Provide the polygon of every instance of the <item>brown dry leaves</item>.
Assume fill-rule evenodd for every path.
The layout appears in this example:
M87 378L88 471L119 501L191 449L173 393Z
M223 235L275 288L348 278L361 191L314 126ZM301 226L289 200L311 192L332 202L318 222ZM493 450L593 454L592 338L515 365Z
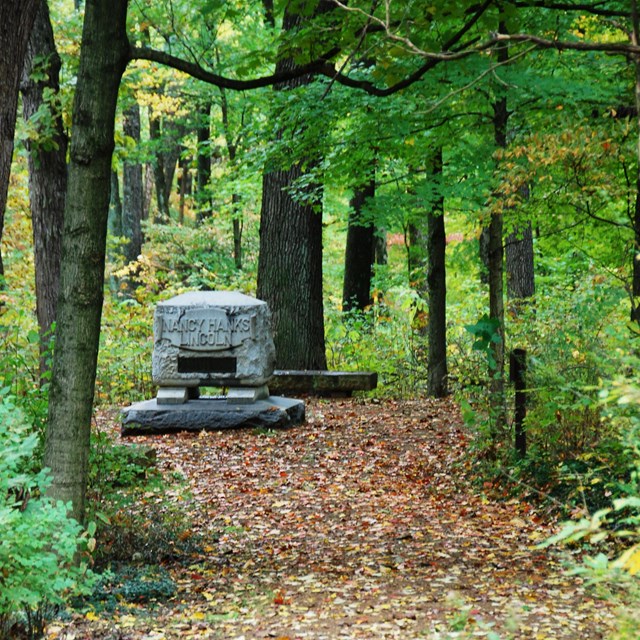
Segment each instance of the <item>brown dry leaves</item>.
M447 401L375 402L352 400L309 401L306 425L264 436L248 430L138 438L157 449L162 471L184 473L191 488L190 496L174 495L194 517L193 528L206 541L200 554L168 568L179 587L177 595L157 610L107 619L97 615L50 627L50 638L123 638L154 640L177 638L312 639L489 637L490 628L501 638L587 639L604 638L612 619L607 604L598 600L576 578L564 575L557 552L534 548L553 531L530 505L513 500L489 498L472 486L463 471L468 439L454 403Z

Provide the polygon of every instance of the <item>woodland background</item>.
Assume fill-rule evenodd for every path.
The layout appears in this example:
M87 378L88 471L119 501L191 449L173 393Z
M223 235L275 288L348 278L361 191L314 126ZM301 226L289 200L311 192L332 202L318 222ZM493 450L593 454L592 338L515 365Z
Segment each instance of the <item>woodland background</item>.
M640 33L636 2L353 2L223 2L215 0L77 4L54 1L4 4L1 13L7 79L22 41L24 57L13 87L2 86L3 115L13 99L18 107L14 145L3 144L2 260L0 380L5 458L0 469L0 523L14 535L0 547L13 568L1 580L0 617L8 629L23 609L34 634L44 623L43 603L60 603L86 580L85 566L69 561L79 544L88 558L117 515L123 489L156 474L148 469L144 450L115 443L95 426L95 414L155 394L150 375L153 308L158 301L190 289L234 289L266 299L272 308L279 368L376 370L380 387L368 399L390 401L454 395L473 440L468 455L479 486L498 484L545 505L548 514L575 517L559 537L588 541L591 570L621 586L639 571L637 365L640 216L639 122ZM507 354L514 348L527 349L527 453L515 451ZM61 533L55 554L23 544L32 530ZM59 584L23 582L24 567L42 565L42 575L64 564ZM50 482L49 494L70 501L85 531L42 494ZM30 12L31 30L10 29ZM78 487L65 494L63 477L71 477Z

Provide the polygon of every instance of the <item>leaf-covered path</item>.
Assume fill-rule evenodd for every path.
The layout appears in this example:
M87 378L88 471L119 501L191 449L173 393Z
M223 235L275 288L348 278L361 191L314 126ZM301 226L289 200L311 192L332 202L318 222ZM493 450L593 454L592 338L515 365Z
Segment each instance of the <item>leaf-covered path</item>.
M149 612L91 616L50 627L51 638L144 638L347 639L488 637L490 628L502 638L587 639L604 638L612 618L608 607L574 577L564 576L559 553L535 548L553 529L531 506L518 500L489 498L465 474L465 451L469 442L454 403L447 401L376 402L352 400L308 401L306 425L265 435L250 430L137 438L157 449L161 470L186 476L191 492L173 496L194 519L193 526L203 543L190 559L167 567L179 589L173 597Z

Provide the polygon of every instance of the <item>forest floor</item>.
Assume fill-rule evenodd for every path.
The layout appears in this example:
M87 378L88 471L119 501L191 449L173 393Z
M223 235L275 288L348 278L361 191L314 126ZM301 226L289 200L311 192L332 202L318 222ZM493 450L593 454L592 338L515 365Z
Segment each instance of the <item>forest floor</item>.
M155 640L179 638L268 639L511 638L588 640L607 637L614 622L613 605L566 571L567 551L537 548L556 527L536 506L501 493L500 488L474 480L467 432L453 401L385 401L332 399L307 401L307 424L265 434L253 430L170 434L129 439L155 448L159 466L166 478L184 477L184 483L160 496L153 492L141 494L133 507L139 518L172 504L171 513L183 513L189 526L176 522L176 537L193 544L160 555L153 575L143 552L134 556L148 591L138 602L120 589L116 606L81 610L48 625L49 639ZM114 413L106 421L109 429L118 429ZM160 598L162 583L172 587ZM148 597L154 584L158 597Z

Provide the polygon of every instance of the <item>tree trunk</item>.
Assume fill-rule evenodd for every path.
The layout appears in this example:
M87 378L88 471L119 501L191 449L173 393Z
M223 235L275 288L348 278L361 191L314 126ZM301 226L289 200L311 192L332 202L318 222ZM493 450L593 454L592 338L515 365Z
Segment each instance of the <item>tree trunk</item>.
M242 199L239 193L232 193L232 224L234 255L234 261L235 265L238 270L242 269L243 261L242 240L244 224L244 217L240 204ZM229 107L225 88L219 87L221 101L220 99L222 121L226 147L229 159L229 163L232 168L236 167L237 145L237 140L235 140L232 132L229 117Z
M196 220L200 221L211 216L213 207L210 193L211 167L211 139L210 131L211 109L211 104L207 103L199 108L199 115L200 119L197 129L197 166L196 170L197 200L198 211Z
M637 301L640 297L640 167L638 167L637 188L634 216L633 222L634 224L634 247L632 255L633 262L631 320L640 323L640 305ZM640 161L640 143L638 155Z
M504 293L503 289L504 271L503 224L503 214L493 212L488 229L488 268L489 290L489 317L497 322L497 329L499 340L491 342L493 365L490 369L490 399L493 421L493 434L494 440L506 425L506 412L504 390L504 355L505 351L504 338ZM504 95L492 104L494 115L493 119L495 144L499 147L505 148L507 144L507 126L509 114L507 106L507 99ZM508 58L508 50L506 45L498 48L497 58L499 62L506 62ZM501 22L499 29L501 33L505 33L505 25Z
M162 145L162 149L158 149L154 166L154 173L158 211L156 222L161 223L167 223L170 219L170 196L177 163L181 150L178 140L180 134L177 127L166 119L151 115L149 123L150 127L150 138L155 141L158 145Z
M272 314L272 324L277 357L277 367L283 369L326 369L326 360L324 336L322 284L322 216L311 204L304 204L292 198L287 188L304 173L299 164L288 170L267 172L264 176L261 216L257 293L259 298L267 302Z
M29 188L34 250L36 301L36 309L40 338L40 365L42 375L49 365L46 356L50 342L52 325L55 320L59 286L62 232L67 184L67 173L66 158L68 142L58 105L50 101L47 105L51 113L54 134L50 139L39 141L36 145L28 141ZM40 0L25 59L21 88L23 99L23 116L27 121L44 105L44 89L49 90L58 97L61 62L56 49L46 0ZM34 67L42 65L46 63L46 73L37 75L44 80L35 81L31 76Z
M371 289L375 244L375 227L372 220L363 218L363 209L369 199L373 199L375 195L375 180L371 179L368 183L356 188L350 203L350 207L345 252L345 261L342 302L344 312L363 311L372 304Z
M285 369L326 369L322 280L322 226L321 197L310 196L317 185L310 185L309 200L294 199L287 189L303 175L302 164L296 163L288 169L265 169L263 180L257 296L267 302L271 311L277 367ZM302 17L286 10L282 26L285 32L297 28L303 21ZM293 90L311 82L311 78L306 76L275 86L274 91ZM276 72L286 71L296 66L292 58L280 58L276 66ZM321 2L321 10L327 10L333 6L330 2Z
M446 267L445 263L446 239L444 216L444 197L440 194L427 212L427 279L428 301L428 342L429 346L428 363L428 395L435 397L445 397L448 392L447 342L446 337ZM433 177L441 181L442 173L442 149L440 148L434 159L433 166Z
M505 245L507 297L510 303L510 309L516 314L520 308L522 303L532 299L535 294L533 238L531 222L515 230L507 237Z
M120 188L119 177L116 169L112 169L110 180L110 198L108 220L108 233L113 237L122 237L123 233L123 210L122 201L120 193Z
M80 521L84 519L92 409L103 297L104 271L112 154L114 147L114 124L119 85L127 62L129 49L126 32L127 0L86 0L79 69L73 109L73 127L70 152L70 167L64 226L57 330L45 447L44 464L51 469L53 480L49 492L54 498L71 502L72 515Z
M637 301L640 297L640 56L635 55L633 59L635 74L635 97L637 136L636 157L637 161L636 176L636 199L633 219L634 241L632 256L632 266L631 309L630 316L631 320L640 323L640 305ZM640 44L640 18L636 0L632 0L631 5L632 33L632 43L637 46Z
M244 222L242 211L239 206L241 199L239 195L234 193L232 196L232 213L233 217L232 222L233 230L234 262L236 269L241 270L243 267L243 256L242 241Z
M426 298L427 293L426 274L427 246L427 236L424 219L417 220L415 219L408 223L407 230L408 241L407 250L407 263L410 286L418 292L420 296ZM407 236L404 241L407 242Z
M179 224L184 224L185 219L186 199L190 189L189 158L181 156L179 162L179 181L178 185L179 193L179 218L178 220Z
M133 161L125 160L123 167L123 187L122 234L128 241L124 250L126 262L136 261L142 251L142 231L141 222L143 218L143 195L142 166L139 161ZM137 146L141 141L140 106L135 102L125 111L123 126L124 135L132 138Z
M374 257L376 265L386 265L388 262L387 239L387 233L385 228L377 228L374 239Z
M13 151L19 89L29 39L36 14L41 0L1 0L0 5L0 241L4 230L4 218L7 202L9 181ZM1 251L0 254L0 288L4 287L4 266Z

